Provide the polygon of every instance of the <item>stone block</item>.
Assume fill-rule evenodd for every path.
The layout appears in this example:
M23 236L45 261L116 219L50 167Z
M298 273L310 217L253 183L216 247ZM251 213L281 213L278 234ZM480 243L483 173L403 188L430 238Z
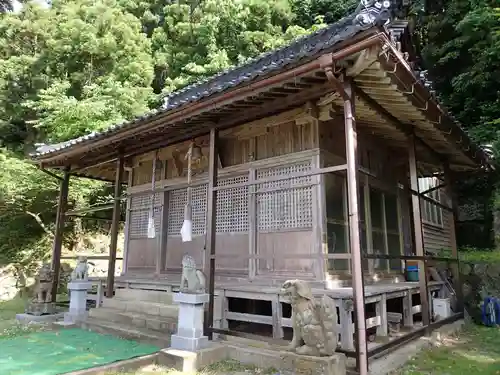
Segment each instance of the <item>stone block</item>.
M227 349L225 345L211 342L209 346L195 352L186 351L170 348L163 349L159 352L158 359L158 363L163 366L177 370L189 373L195 372L204 367L223 360L227 359Z
M299 355L295 353L270 349L235 345L228 345L228 358L233 359L245 364L256 366L263 369L274 368L280 371L280 375L346 375L346 358L344 354L336 353L332 356L326 357L316 357Z
M174 296L174 301L179 303L179 311L178 318L177 333L171 337L171 347L175 349L190 351L197 351L208 345L208 338L203 335L204 309L204 303L208 301L208 294L197 294L179 293Z
M305 356L290 352L281 352L280 354L281 360L279 368L282 374L305 375L346 375L346 355L338 353L328 357L321 357Z
M47 314L41 315L35 315L24 313L20 313L22 314L16 314L16 320L22 323L26 324L34 322L39 323L51 323L55 322L64 318L64 313Z
M201 294L202 293L183 293L179 292L181 293L176 293L173 298L174 302L182 304L182 303L186 304L195 305L207 303L209 302L209 295L205 293Z
M68 313L65 313L64 320L69 323L77 323L86 320L88 315L86 303L87 301L87 294L88 290L92 287L92 283L87 281L74 281L69 283L68 284L68 289L70 292L70 304Z
M37 316L48 315L52 315L56 313L57 313L57 311L56 304L51 302L31 302L27 304L25 311L26 314Z
M196 337L187 337L176 334L171 336L171 347L179 350L195 352L207 346L208 344L208 339L206 336Z

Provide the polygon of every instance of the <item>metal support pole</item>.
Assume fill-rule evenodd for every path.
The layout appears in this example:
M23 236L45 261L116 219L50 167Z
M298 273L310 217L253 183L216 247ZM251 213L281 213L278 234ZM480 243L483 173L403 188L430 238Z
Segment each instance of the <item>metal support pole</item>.
M124 159L121 155L117 161L116 180L115 178L114 194L113 211L111 231L110 247L107 280L107 289L106 298L113 298L114 287L115 270L118 236L121 206L121 201L120 199L121 195L122 183L124 172Z
M368 375L368 363L366 333L363 269L361 251L360 236L358 192L358 171L357 148L357 136L355 116L355 108L353 86L349 80L344 83L344 88L346 95L344 102L345 131L346 143L347 175L348 197L350 240L352 259L352 273L353 295L355 303L356 319L357 368L360 375Z
M52 302L56 302L56 298L59 281L62 246L63 235L65 223L65 215L68 197L70 173L70 167L67 167L64 172L64 176L61 182L56 217L56 221L54 237L51 268L53 272L52 296Z
M205 323L205 328L213 328L214 314L214 301L215 279L215 265L216 243L216 219L217 191L213 189L217 186L218 152L218 131L213 128L210 133L209 161L208 184L206 238L206 255L209 259L204 263L209 266L209 300L208 317ZM208 338L212 341L213 333L211 330L206 330Z
M452 256L457 262L451 264L453 279L453 286L455 290L457 312L462 312L464 304L463 297L463 292L460 277L459 258L456 237L456 226L458 215L458 206L456 200L456 196L452 185L453 183L453 177L449 166L446 162L444 166L445 188L446 194L450 201L452 210L450 211L445 211L445 214L448 214L451 222L450 229L450 237Z
M420 195L418 194L411 194L413 218L416 255L422 257L425 255L424 248L422 222L421 214ZM426 262L420 259L419 264L419 277L420 295L422 310L422 321L424 326L428 326L430 322L429 293L428 292ZM410 188L414 191L419 192L416 152L416 145L415 138L412 134L408 139L409 153Z

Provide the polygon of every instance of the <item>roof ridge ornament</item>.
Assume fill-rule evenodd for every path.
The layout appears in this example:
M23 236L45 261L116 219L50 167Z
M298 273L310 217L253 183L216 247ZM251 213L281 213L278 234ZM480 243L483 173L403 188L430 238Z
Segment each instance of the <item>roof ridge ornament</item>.
M360 0L360 3L357 8L355 13L357 13L356 17L354 18L353 23L356 23L362 26L365 26L369 24L373 24L379 26L385 26L390 22L391 18L391 14L389 9L391 8L391 0L385 0L382 1L378 0Z

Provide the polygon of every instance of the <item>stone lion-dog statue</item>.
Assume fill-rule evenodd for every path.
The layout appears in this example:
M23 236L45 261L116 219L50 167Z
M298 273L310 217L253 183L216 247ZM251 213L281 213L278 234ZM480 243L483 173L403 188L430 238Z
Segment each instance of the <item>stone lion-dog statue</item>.
M35 278L35 283L34 296L32 301L38 303L42 303L51 302L52 298L52 294L53 274L50 263L43 264Z
M303 355L314 356L329 356L333 355L337 348L338 342L338 333L337 312L335 304L333 299L325 295L320 299L315 299L308 284L301 280L288 280L282 285L281 292L285 297L289 297L292 308L293 339L287 350Z
M193 257L189 255L185 255L182 260L182 272L180 288L180 292L187 293L205 293L206 282L206 278L203 272L196 269L196 263Z
M88 281L88 264L93 264L89 262L88 262L86 257L80 255L77 259L77 264L74 269L71 275L71 281Z

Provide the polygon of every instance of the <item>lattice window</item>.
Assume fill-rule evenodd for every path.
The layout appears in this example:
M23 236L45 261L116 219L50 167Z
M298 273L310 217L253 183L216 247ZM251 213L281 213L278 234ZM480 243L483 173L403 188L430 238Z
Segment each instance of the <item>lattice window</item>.
M168 235L172 236L179 235L183 224L184 218L185 206L187 202L187 188L171 190L169 194L168 229ZM192 234L196 235L205 234L206 221L207 185L205 184L191 188L192 220Z
M257 208L258 218L257 223L259 231L274 231L282 229L299 229L312 227L312 180L311 176L307 176L278 181L259 184L257 186ZM257 180L277 176L284 176L311 170L311 162L304 162L295 164L277 167L257 171Z
M129 220L130 224L129 231L129 237L132 239L148 238L148 225L151 208L151 204L152 194L148 194L131 197L130 216ZM161 223L163 210L162 197L162 193L155 193L154 197L153 209L154 215L155 232L157 236L161 231Z
M219 190L217 194L217 200L216 233L222 233L247 232L249 228L248 217L248 187L244 186ZM228 186L236 184L244 183L248 181L248 175L243 175L222 179L218 181L218 186Z

